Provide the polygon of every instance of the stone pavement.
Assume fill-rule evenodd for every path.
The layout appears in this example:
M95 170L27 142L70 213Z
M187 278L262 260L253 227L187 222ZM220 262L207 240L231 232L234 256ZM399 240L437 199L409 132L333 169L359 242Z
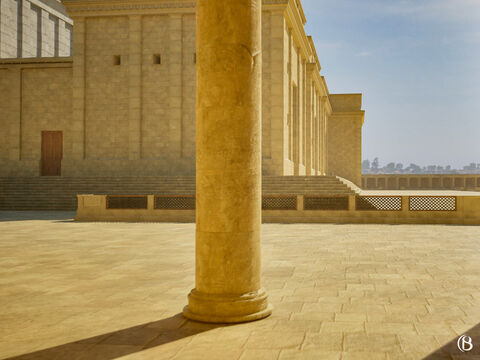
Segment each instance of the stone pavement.
M185 320L180 314L188 293L194 283L194 224L142 223L75 223L71 213L0 212L0 359L153 359L320 359L367 360L420 359L431 354L427 359L479 359L480 353L480 227L469 226L397 225L270 224L263 225L263 280L275 308L272 317L257 322L228 326L197 323ZM474 350L462 355L455 345L458 336L466 333L474 339Z

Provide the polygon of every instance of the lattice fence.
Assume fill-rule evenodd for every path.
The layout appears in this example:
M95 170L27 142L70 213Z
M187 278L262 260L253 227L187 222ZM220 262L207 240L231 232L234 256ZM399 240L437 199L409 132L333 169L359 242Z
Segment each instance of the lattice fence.
M304 210L348 210L349 206L349 201L348 196L304 196Z
M456 211L456 196L410 196L409 199L409 210L412 211Z
M402 196L356 196L356 210L363 210L386 211L402 211Z
M155 196L154 201L154 209L175 210L194 210L196 207L196 198L193 196Z
M262 210L297 210L297 196L262 196Z
M147 209L147 196L116 196L110 195L106 197L106 205L107 209Z

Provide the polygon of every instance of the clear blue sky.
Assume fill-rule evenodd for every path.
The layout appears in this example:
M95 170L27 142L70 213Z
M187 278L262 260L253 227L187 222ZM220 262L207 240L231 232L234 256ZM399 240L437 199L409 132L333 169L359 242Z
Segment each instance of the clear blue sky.
M383 165L390 161L423 165L449 165L459 167L471 162L480 163L480 0L302 0L307 19L306 32L314 38L322 69L331 93L362 92L366 116L363 131L363 159L378 157Z

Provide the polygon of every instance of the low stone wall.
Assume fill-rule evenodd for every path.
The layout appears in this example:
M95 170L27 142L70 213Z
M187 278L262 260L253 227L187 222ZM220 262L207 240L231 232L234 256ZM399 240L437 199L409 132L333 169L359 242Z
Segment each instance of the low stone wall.
M195 222L195 209L178 209L174 210L162 209L154 209L154 195L146 195L146 207L142 209L134 208L121 208L116 209L108 208L108 195L77 195L78 203L77 213L75 219L79 221L97 221L130 222ZM125 196L124 198L130 198Z
M447 189L452 190L459 190L480 191L480 174L443 174L439 175L429 174L376 174L374 175L362 175L362 189L369 190L443 190Z
M262 202L262 218L264 223L361 223L384 224L447 224L480 225L480 196L411 196L394 195L382 196L357 196L353 195L343 196L285 195L264 195ZM127 196L87 195L78 195L78 208L75 220L80 221L144 222L195 222L195 201L193 196L159 196L149 195Z

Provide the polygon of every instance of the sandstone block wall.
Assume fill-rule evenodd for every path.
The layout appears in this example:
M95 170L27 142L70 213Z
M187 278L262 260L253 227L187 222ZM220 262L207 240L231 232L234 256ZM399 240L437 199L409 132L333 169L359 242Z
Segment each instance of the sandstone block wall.
M332 94L330 96L333 112L328 121L328 173L339 176L351 181L361 188L361 133L364 117L364 113L361 109L361 94Z
M68 157L71 153L71 133L72 99L71 86L72 72L70 63L46 63L13 64L8 67L0 67L0 106L1 112L0 123L0 160L1 176L38 176L40 171L41 145L41 131L64 131L64 156Z
M128 37L129 33L127 17L120 17L98 18L93 17L86 20L85 82L85 159L128 159L128 136L129 132L128 123L129 98L128 87Z
M68 135L69 125L71 122L71 108L72 104L71 89L71 82L72 72L70 68L28 68L22 70L21 77L22 88L21 151L20 155L21 159L30 160L40 159L41 153L41 130L56 131L61 131L66 135ZM71 143L67 136L64 140L63 148L68 157L71 152Z
M20 114L20 85L19 72L14 69L10 70L11 69L0 68L0 106L1 120L0 127L2 130L0 133L0 159L5 160L19 160L19 133L20 128L18 119Z
M13 0L2 0L0 3L0 58L11 57L17 57L17 51L18 39L17 35L18 11L19 6L17 1Z
M72 51L71 41L73 21L67 16L64 8L59 2L50 0L2 0L0 3L0 58L47 57L70 56Z

